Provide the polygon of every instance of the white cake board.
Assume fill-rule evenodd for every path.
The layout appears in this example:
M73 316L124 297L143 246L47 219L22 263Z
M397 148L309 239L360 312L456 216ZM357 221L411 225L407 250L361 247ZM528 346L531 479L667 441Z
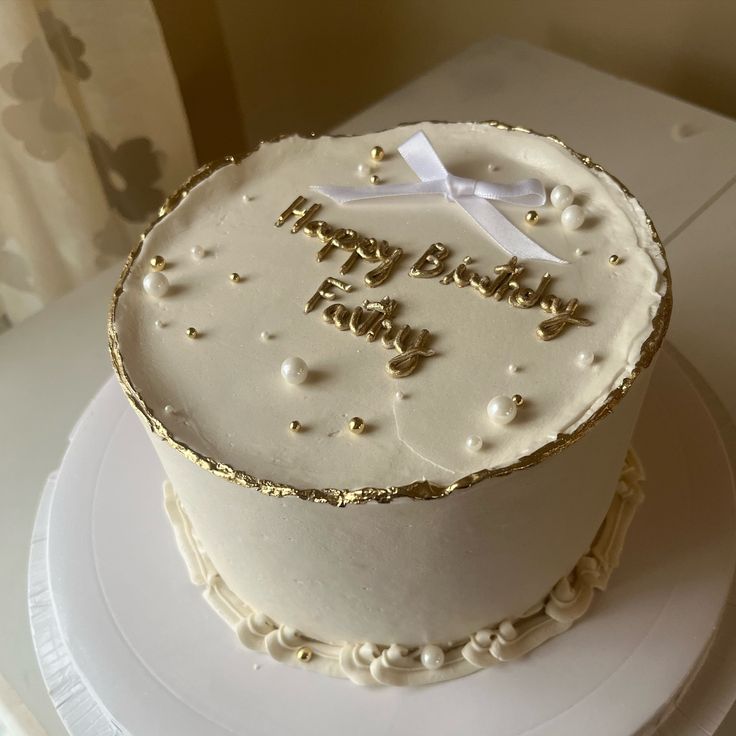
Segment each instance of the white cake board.
M473 734L555 736L627 736L652 732L694 674L714 634L731 585L735 561L733 479L719 433L699 395L667 352L662 355L636 432L635 445L647 470L646 500L637 513L621 563L607 592L596 599L588 615L570 630L524 658L448 683L416 689L367 688L284 666L243 648L189 581L162 507L163 472L144 431L114 383L104 386L74 431L49 507L46 558L37 565L35 597L41 604L32 616L39 659L51 690L54 662L72 678L84 719L64 718L73 736L123 733L132 736L190 736L312 734ZM45 562L50 586L48 602L43 599L38 569ZM677 734L695 733L681 711ZM40 512L37 545L43 543L44 517Z

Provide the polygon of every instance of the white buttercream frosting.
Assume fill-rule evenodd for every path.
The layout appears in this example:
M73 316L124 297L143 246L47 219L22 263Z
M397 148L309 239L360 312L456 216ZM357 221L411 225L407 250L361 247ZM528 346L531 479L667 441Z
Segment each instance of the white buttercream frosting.
M424 479L446 485L473 472L507 466L583 423L633 371L666 288L665 264L642 209L608 175L586 166L550 139L479 124L421 124L358 137L305 139L292 137L264 145L240 163L227 165L193 188L176 209L149 232L119 296L114 324L124 365L133 386L172 437L199 453L252 475L303 488L349 488L393 486ZM511 221L567 264L526 262L522 285L535 287L546 270L553 278L549 291L566 300L577 297L590 327L569 327L556 339L542 342L534 333L538 324L550 316L538 308L519 309L436 279L411 278L407 271L431 243L442 241L450 251L446 273L469 255L472 268L485 275L509 256L454 203L436 195L381 199L341 205L310 191L310 185L356 185L356 167L369 161L370 147L381 144L387 156L373 166L383 182L399 183L417 180L395 150L413 133L423 129L452 174L496 182L538 177L549 192L561 183L571 188L585 221L576 231L563 228L555 206L540 207L538 224L527 227L524 208L501 203L496 205ZM434 356L425 358L412 376L394 380L384 366L394 353L322 321L323 300L309 315L302 308L327 276L342 278L354 288L338 299L349 308L388 296L398 301L397 322L431 330ZM298 194L322 205L318 219L380 239L405 251L393 273L380 287L368 288L362 279L370 267L361 261L343 276L339 272L347 254L336 249L317 263L318 240L273 222ZM485 408L493 396L524 396L513 423L491 423ZM153 255L165 257L168 292L152 296L143 286ZM284 359L302 357L310 372L304 384L289 384L280 375ZM347 430L350 417L363 417L367 430L359 436ZM472 436L482 440L479 452L468 452L465 440ZM595 362L581 370L579 355L595 355ZM288 432L293 420L300 421L302 432ZM193 248L201 248L207 257L192 258ZM228 279L231 273L247 275L236 283ZM187 339L188 327L197 329L197 339ZM617 266L608 262L614 252L621 259Z
M204 598L235 632L240 642L249 649L267 653L278 661L335 676L345 677L360 685L421 685L460 677L497 664L523 656L549 639L565 631L588 610L595 590L605 590L612 571L617 567L626 535L636 509L643 499L641 484L643 473L637 456L629 451L610 508L589 551L580 559L574 569L560 580L539 603L514 619L506 619L467 635L461 641L426 644L418 647L405 647L398 643L344 642L327 643L307 636L285 623L279 624L242 601L231 589L215 568L199 542L191 522L172 486L167 482L164 487L165 507L192 582L204 588ZM300 659L297 653L306 647L312 655L307 661Z

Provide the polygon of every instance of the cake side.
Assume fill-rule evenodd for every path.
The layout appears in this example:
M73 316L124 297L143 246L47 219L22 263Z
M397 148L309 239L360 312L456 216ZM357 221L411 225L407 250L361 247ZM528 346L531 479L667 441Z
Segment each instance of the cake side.
M641 482L644 478L642 467L634 451L627 454L611 505L588 552L582 556L570 573L560 578L543 599L519 616L505 619L473 632L457 641L408 647L396 642L378 645L370 641L328 642L312 638L283 622L277 623L261 611L254 609L233 592L204 551L183 505L169 482L165 483L165 507L192 582L204 588L203 595L211 607L232 629L245 647L268 654L277 661L337 677L345 677L360 685L387 685L398 686L431 684L463 676L525 655L551 638L564 632L587 612L596 590L603 591L618 564L628 530L637 508L644 498Z
M200 465L220 476L274 495L290 494L340 504L404 496L430 498L537 462L567 446L613 408L660 345L670 312L669 275L654 229L636 201L600 168L551 140L522 130L485 125L439 126L426 124L358 138L320 140L290 139L265 146L239 164L202 173L165 208L170 213L151 230L127 266L113 304L110 335L113 358L126 391L154 431ZM500 203L499 210L568 263L523 263L530 290L550 272L555 293L576 294L592 325L568 328L554 340L540 341L534 331L546 315L539 309L516 309L439 279L411 278L406 271L425 254L427 241L441 235L449 252L446 275L468 252L478 274L506 261L506 254L453 202L437 197L406 197L339 205L322 198L320 215L364 232L389 236L406 251L389 278L376 288L363 284L364 269L343 276L355 289L341 301L394 297L418 329L431 323L433 356L409 377L394 381L381 370L388 357L379 345L341 334L314 314L302 314L303 306L331 274L340 275L341 255L336 249L316 263L314 240L272 224L296 189L311 195L307 182L355 182L354 165L370 141L381 139L389 153L380 168L388 183L414 177L388 141L403 141L416 129L426 131L452 171L485 177L537 175L548 189L562 180L572 182L588 218L580 230L566 231L554 206L540 209L542 223L523 225L524 209ZM498 428L489 422L485 410L489 397L519 393L526 401L513 424ZM163 253L173 292L154 300L140 288L151 257ZM305 355L313 376L302 387L285 386L277 367L288 354ZM315 168L307 154L316 145L346 145ZM369 431L359 438L351 435L346 422L352 414L365 418ZM240 282L227 282L231 267L248 262ZM296 418L306 431L290 438L287 426ZM204 259L190 257L190 241L207 250ZM302 184L288 176L292 158L302 174ZM275 186L258 188L267 171L273 171ZM199 324L197 340L187 339L185 325ZM469 438L481 438L481 452L468 452ZM478 170L492 158L499 174ZM615 246L621 261L614 267L607 259ZM272 338L260 343L259 335L273 325ZM580 355L594 355L593 365L581 365ZM295 188L282 195L284 180Z
M199 544L229 588L241 600L273 620L286 623L305 636L328 643L356 642L395 643L410 647L451 642L506 618L516 618L538 603L589 548L611 504L647 380L644 375L615 410L576 443L529 469L485 480L433 502L397 498L391 503L350 504L343 508L305 501L293 496L278 498L253 492L223 480L187 461L181 454L162 441L154 444L166 473L196 533Z

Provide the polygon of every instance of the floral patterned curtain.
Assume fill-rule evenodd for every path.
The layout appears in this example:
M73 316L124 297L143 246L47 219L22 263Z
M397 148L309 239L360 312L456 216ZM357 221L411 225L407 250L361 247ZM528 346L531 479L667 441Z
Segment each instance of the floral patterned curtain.
M0 8L0 242L0 332L34 312L107 265L122 260L165 197L194 170L196 164L185 114L158 22L149 0L0 0Z

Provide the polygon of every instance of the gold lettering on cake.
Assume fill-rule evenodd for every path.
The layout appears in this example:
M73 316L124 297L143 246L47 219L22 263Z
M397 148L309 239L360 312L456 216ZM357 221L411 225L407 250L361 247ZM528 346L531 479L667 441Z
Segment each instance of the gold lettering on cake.
M526 309L535 306L540 300L544 294L551 280L551 274L545 273L541 279L539 284L535 290L527 287L519 287L513 295L509 297L509 303L513 306Z
M387 370L392 377L399 378L410 375L416 368L421 358L434 356L434 351L427 349L427 343L431 336L428 330L422 329L415 336L409 325L404 325L392 338L390 334L382 336L382 342L385 347L393 347L400 353L387 363ZM392 327L392 331L396 329Z
M314 217L321 208L321 204L315 203L305 210L304 206L307 200L300 195L285 209L277 219L275 223L275 227L280 227L292 216L296 216L299 218L291 229L291 233L296 233Z
M349 254L340 269L341 276L347 274L359 260L379 264L365 275L364 281L368 287L373 288L382 284L388 279L403 254L403 249L389 245L387 241L368 238L349 228L335 228L325 221L313 219L321 205L315 204L306 209L307 199L299 195L284 211L274 223L278 228L292 216L300 217L291 229L292 234L300 230L309 237L316 238L323 244L316 254L316 261L321 262L335 249L344 251Z
M541 307L555 316L541 323L537 329L537 336L543 340L550 340L558 336L567 325L582 326L588 326L592 323L586 319L574 316L579 304L577 299L571 299L567 304L564 309L561 309L561 300L554 296L548 303L549 308Z
M512 257L508 262L493 268L493 278L488 275L482 275L469 267L471 259L466 256L460 264L439 279L439 283L443 285L454 284L460 288L470 287L484 298L491 297L498 301L505 298L512 307L523 309L538 307L553 316L539 324L536 333L539 338L546 341L553 339L562 333L567 326L590 326L592 321L575 315L580 305L577 299L571 299L563 307L563 300L547 291L552 281L552 276L548 273L544 274L535 288L522 285L520 278L525 270L516 257ZM429 247L410 269L409 275L416 278L431 278L444 274L448 249L441 243L435 243Z
M447 258L449 251L442 243L438 242L429 246L422 256L413 264L409 272L409 275L416 278L433 278L439 275L443 272L444 268L443 260Z
M338 296L332 291L328 287L333 286L349 293L352 289L351 285L336 278L332 277L327 277L320 285L317 290L307 302L304 308L305 313L312 311L320 299L333 300Z
M388 349L394 349L397 353L386 365L387 372L394 378L401 378L409 376L416 370L422 359L435 355L434 351L427 347L432 334L426 329L415 331L407 324L400 327L394 323L393 318L399 304L388 296L378 301L365 300L362 304L351 309L339 302L328 305L322 312L322 320L342 331L349 331L357 337L365 337L368 342L375 342L380 336L382 345ZM334 286L348 292L350 286L335 278L325 279L305 307L305 312L311 311L320 299L335 300L336 294L328 288Z

